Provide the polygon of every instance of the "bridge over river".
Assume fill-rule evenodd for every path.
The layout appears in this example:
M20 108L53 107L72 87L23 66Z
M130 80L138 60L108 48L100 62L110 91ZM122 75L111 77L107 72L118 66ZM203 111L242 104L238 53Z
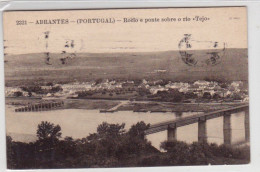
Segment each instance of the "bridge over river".
M15 111L16 112L23 112L38 111L43 111L56 109L61 107L65 104L64 103L63 101L57 101L53 102L44 102L35 104L31 104L23 107L16 108Z
M167 130L167 139L168 141L172 141L177 140L177 134L176 136L177 128L191 124L196 123L198 123L198 142L207 142L207 131L206 124L207 120L220 117L223 116L223 128L224 140L224 144L229 145L231 145L231 140L232 136L231 131L231 114L241 112L245 112L245 118L244 122L245 128L245 142L249 142L249 104L245 104L241 105L230 108L204 113L191 116L163 122L153 124L145 131L145 135L147 135Z

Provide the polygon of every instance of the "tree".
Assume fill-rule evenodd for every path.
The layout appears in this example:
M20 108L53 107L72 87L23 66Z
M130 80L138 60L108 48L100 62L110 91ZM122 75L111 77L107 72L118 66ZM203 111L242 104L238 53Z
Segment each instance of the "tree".
M164 90L165 91L158 91L156 95L157 97L158 95L161 99L161 100L165 101L180 102L181 102L183 98L183 94L176 89L169 89L168 91Z
M97 133L90 134L87 138L86 146L84 150L86 154L91 155L91 161L93 161L93 164L97 164L103 166L110 166L116 162L120 159L119 157L124 149L122 149L122 143L125 133L125 128L124 130L125 125L124 123L120 124L111 124L104 122L103 123L99 125L97 129Z
M33 92L39 94L43 94L43 90L42 90L41 86L38 85L35 85L26 87L25 86L20 88L23 89L21 90L28 92Z
M52 87L51 90L52 93L58 92L63 90L61 86L55 86L57 87Z
M37 138L38 136L39 140L51 139L52 140L58 140L61 136L62 135L61 131L61 127L58 125L55 126L54 124L46 121L42 121L41 124L38 125L37 134Z
M172 101L175 102L181 102L183 98L183 94L176 89L170 89L169 92L171 93L172 97Z
M226 83L221 83L220 86L222 88L228 88L228 84Z
M203 94L203 98L206 99L211 99L211 94L208 92L204 92Z
M135 79L134 81L134 85L137 86L139 86L142 82L142 80L140 79Z
M66 158L75 158L77 155L77 150L76 152L77 146L77 142L71 137L65 137L64 140L60 140L57 146L56 147L56 154L57 154L56 158L60 160L62 160Z
M14 94L15 97L19 97L23 96L23 93L21 91L18 91L14 92Z
M221 98L220 95L215 93L212 97L213 99L217 99Z
M103 79L101 78L99 78L95 80L95 85L97 85L101 83L102 83Z
M97 131L97 132L101 137L106 136L117 136L121 135L125 133L125 128L124 130L125 124L125 123L120 124L122 125L116 124L109 124L105 122L104 122L98 126Z
M242 100L242 96L238 93L233 93L231 97L234 99L232 100Z
M49 168L51 168L53 167L55 163L55 159L57 159L56 150L57 152L60 141L59 138L61 138L62 133L61 132L61 127L58 125L54 125L54 124L47 121L43 121L38 125L37 134L38 140L36 141L35 146L38 151L37 155L40 159L40 162L43 164L47 164L45 165Z
M142 121L134 125L132 125L128 132L131 137L138 137L142 139L146 138L143 136L145 136L144 131L150 127L150 124L146 124Z
M48 86L53 86L53 83L51 82L49 82L45 85Z
M185 94L185 98L188 99L193 99L199 97L197 95L192 92L188 92Z
M11 137L10 136L6 136L6 143L7 159L7 167L10 169L15 168L15 164L16 166L14 156L13 142Z

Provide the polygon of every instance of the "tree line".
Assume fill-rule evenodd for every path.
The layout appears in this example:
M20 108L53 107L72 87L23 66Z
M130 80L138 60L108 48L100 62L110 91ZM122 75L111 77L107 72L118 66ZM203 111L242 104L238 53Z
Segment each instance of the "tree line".
M194 142L193 144L189 144L182 142L169 142L165 141L161 143L161 149L165 150L162 152L153 147L149 141L145 137L144 131L150 126L143 122L139 122L126 131L124 123L120 124L111 124L104 122L97 127L97 132L91 134L81 139L74 139L71 137L66 137L62 139L61 127L46 121L42 121L38 126L36 133L38 139L34 142L26 143L15 141L9 136L7 136L7 167L10 169L24 169L67 168L83 168L106 167L126 167L149 166L162 166L185 165L197 165L220 164L239 164L249 163L250 156L249 152L249 148L234 148L222 145L218 147L216 144L200 143Z

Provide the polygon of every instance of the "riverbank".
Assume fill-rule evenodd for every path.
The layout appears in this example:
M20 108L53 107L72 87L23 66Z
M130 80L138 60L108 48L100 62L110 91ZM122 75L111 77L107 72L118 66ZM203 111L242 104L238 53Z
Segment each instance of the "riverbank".
M45 99L23 98L6 98L6 104L11 105L16 107L27 106L33 104L45 103L48 102L63 101L64 103L63 109L91 109L102 110L106 111L113 110L113 112L118 111L123 111L144 112L163 112L161 113L168 112L207 112L222 109L228 108L241 105L243 103L174 103L170 102L148 101L138 101L118 100L96 99L75 99L55 98Z
M98 109L108 109L112 108L120 103L120 101L114 101L102 100L98 100L90 99L92 100L80 99L67 99L63 98L41 99L20 98L6 98L6 105L10 105L15 107L19 107L26 106L33 104L39 104L48 102L52 102L63 101L64 103L64 107L63 105L62 109L87 109L91 110Z

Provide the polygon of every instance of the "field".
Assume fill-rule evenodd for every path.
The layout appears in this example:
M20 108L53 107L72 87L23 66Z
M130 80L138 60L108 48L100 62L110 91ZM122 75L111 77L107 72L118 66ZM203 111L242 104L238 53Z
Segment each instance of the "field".
M36 83L34 82L48 82L53 81L63 83L77 81L88 81L101 78L106 79L165 79L175 81L186 81L186 82L204 79L224 80L225 81L238 80L247 81L248 77L248 66L247 49L227 49L224 56L220 58L218 65L213 66L209 65L201 66L189 66L183 62L178 51L174 51L150 53L122 53L100 54L92 54L88 53L80 54L76 54L76 57L67 60L63 65L60 59L65 55L57 54L50 54L50 64L46 64L46 56L44 53L38 54L9 55L5 55L5 86L17 86ZM205 53L205 50L201 50L196 52L199 54Z

